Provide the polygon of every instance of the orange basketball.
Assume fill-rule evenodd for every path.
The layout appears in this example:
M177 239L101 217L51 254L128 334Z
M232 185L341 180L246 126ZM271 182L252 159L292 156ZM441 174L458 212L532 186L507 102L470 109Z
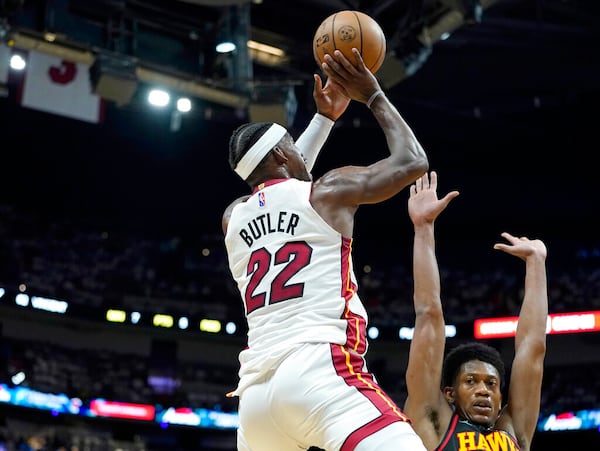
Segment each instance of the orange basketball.
M386 38L379 24L367 14L352 10L344 10L335 13L326 18L320 25L313 36L313 55L320 68L325 54L332 55L334 50L339 50L353 63L355 58L350 50L354 47L359 50L366 66L374 73L381 67L386 53Z

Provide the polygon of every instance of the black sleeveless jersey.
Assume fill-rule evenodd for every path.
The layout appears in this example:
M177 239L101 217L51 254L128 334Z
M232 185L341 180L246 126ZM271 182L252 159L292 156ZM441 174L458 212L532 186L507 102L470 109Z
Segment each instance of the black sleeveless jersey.
M501 430L475 425L465 420L460 419L456 411L451 418L449 427L442 441L434 451L519 451L520 449L515 439L503 430Z

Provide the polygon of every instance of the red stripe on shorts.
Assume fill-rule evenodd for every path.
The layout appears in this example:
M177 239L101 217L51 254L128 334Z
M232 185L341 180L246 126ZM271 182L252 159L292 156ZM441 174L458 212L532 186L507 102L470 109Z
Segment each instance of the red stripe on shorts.
M390 422L399 421L410 421L407 417L396 404L379 386L375 381L371 373L362 371L364 364L364 359L360 355L349 351L346 347L339 345L331 345L332 359L337 374L350 386L354 387L374 405L382 414L390 417Z
M364 439L391 424L398 421L403 421L402 419L396 416L388 415L383 415L366 424L349 435L340 449L340 451L349 451L354 450L357 445Z

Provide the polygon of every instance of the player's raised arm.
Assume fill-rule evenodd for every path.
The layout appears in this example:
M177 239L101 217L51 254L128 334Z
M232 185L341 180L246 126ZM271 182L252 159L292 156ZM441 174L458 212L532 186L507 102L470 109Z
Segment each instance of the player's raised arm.
M327 75L343 86L351 99L368 105L381 128L385 136L389 152L389 156L365 167L346 167L332 174L335 178L336 194L338 194L342 203L360 205L380 202L393 196L426 172L428 168L428 157L412 130L382 90L376 78L365 65L357 49L352 49L356 61L352 62L337 50L333 55L326 55L322 68Z
M427 448L432 449L440 442L452 412L440 389L445 340L445 326L440 295L440 278L435 249L434 222L438 216L459 193L454 190L439 200L437 194L437 174L433 170L429 176L426 174L418 179L410 188L408 211L414 227L413 262L415 320L414 333L410 348L406 379L408 394L404 409Z
M548 306L546 263L547 251L545 244L540 240L531 240L526 237L516 237L508 233L501 234L509 243L496 243L494 248L521 258L525 263L525 283L524 297L519 316L515 340L515 355L512 367L506 412L499 420L499 426L504 428L514 435L523 451L529 450L536 427L540 409L542 380L546 347L546 329Z

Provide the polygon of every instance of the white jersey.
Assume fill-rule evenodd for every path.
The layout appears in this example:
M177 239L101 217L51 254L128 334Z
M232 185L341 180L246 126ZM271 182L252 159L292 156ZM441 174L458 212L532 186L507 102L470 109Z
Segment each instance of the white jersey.
M240 353L240 383L233 395L238 395L248 386L275 370L286 356L304 343L330 343L342 345L363 357L367 349L366 334L367 314L356 292L357 284L353 270L351 254L351 238L343 236L324 221L309 202L313 183L292 179L272 180L259 186L247 200L235 206L231 215L225 240L231 272L238 286L244 305L248 326L248 347Z

